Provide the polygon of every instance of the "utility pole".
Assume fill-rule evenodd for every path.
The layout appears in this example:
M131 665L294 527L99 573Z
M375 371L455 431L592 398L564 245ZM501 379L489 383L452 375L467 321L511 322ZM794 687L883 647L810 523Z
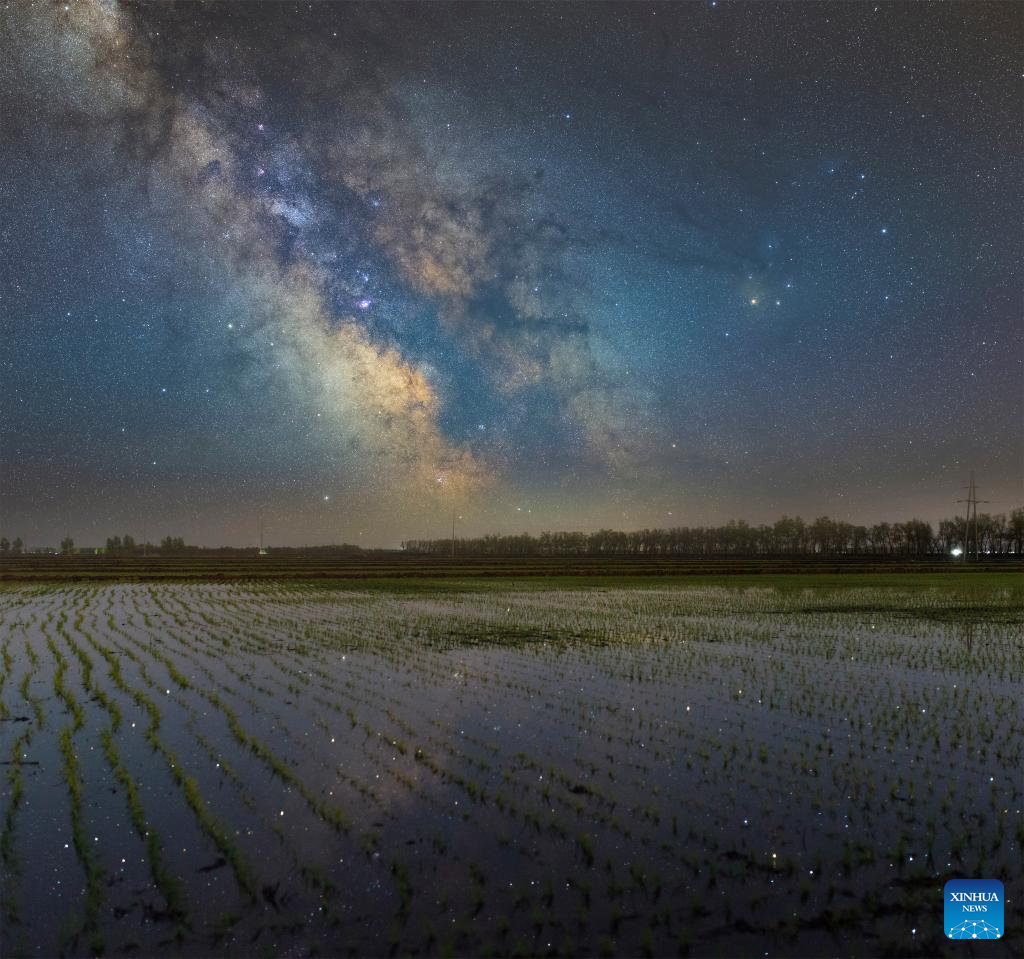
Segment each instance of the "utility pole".
M974 537L973 537L975 556L980 557L980 547L977 514L977 507L979 503L986 503L990 501L980 501L977 496L977 490L973 470L970 475L969 485L964 488L967 492L967 498L958 500L957 503L966 503L964 553L964 560L969 562L971 555L971 532L972 512L973 510Z
M967 498L957 500L957 502L965 504L964 554L964 558L965 562L970 561L971 533L971 524L972 510L976 493L975 487L974 475L972 471L969 484L965 489L967 490Z

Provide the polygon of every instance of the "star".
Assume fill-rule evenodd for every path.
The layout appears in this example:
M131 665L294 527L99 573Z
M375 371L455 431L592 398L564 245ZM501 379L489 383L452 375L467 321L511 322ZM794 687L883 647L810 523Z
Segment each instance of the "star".
M48 541L144 512L207 545L249 536L251 507L223 490L258 490L293 546L335 535L381 547L445 532L423 494L441 466L435 500L466 501L466 537L501 531L511 503L534 497L564 530L664 516L668 489L693 493L679 523L746 518L752 526L774 522L772 493L785 487L789 510L847 510L850 523L878 523L874 478L934 525L950 514L942 464L966 460L971 439L943 422L936 396L945 375L986 383L985 392L957 391L954 405L965 422L983 419L995 451L982 466L994 516L1017 507L1021 458L999 438L1016 437L1021 414L1013 307L1020 298L1011 131L1020 127L1011 62L1018 26L1006 4L979 4L977 28L952 34L919 4L888 6L884 32L834 12L836 5L750 7L749 31L788 41L735 48L694 4L580 5L571 18L527 4L507 5L498 39L483 9L431 6L429 15L376 19L347 4L264 4L252 25L221 4L197 4L177 18L158 5L87 5L7 4L14 21L3 70L25 122L0 143L9 234L18 238L0 267L7 311L18 317L4 363L0 446L19 452L0 494L1 516ZM142 507L109 433L120 428L167 456L166 485ZM344 499L330 533L304 486L339 485ZM661 37L686 37L687 75L665 71ZM881 78L869 109L850 113L855 85L868 73ZM770 445L775 435L819 469L814 482ZM73 484L102 483L101 496L71 496L66 518L52 506ZM912 125L931 101L957 114L955 131L934 112ZM899 349L906 389L886 388ZM849 386L818 400L839 365ZM58 72L32 69L64 49ZM955 343L979 345L962 364ZM805 89L765 82L783 75Z

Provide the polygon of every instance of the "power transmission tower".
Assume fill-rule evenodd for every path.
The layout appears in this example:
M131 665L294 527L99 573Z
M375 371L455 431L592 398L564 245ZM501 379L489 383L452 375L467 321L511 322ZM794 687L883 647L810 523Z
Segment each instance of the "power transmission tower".
M969 561L971 557L971 526L973 517L973 541L975 557L980 557L980 546L977 513L977 505L990 502L978 500L978 494L973 471L971 472L969 486L962 488L967 490L967 499L961 499L956 502L966 504L964 551L964 561Z

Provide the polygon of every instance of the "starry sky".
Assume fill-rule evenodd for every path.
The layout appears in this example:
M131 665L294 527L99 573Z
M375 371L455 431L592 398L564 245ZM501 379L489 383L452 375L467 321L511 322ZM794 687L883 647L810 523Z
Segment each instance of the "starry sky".
M393 546L406 537L444 536L454 507L463 533L685 525L824 513L858 522L950 515L972 468L991 511L1008 510L1024 501L1021 176L1024 9L1017 3L717 3L241 4L6 3L0 9L0 382L0 532L43 545L70 533L81 546L120 532L155 540L169 533L203 545L253 543L262 516L270 544L345 542Z

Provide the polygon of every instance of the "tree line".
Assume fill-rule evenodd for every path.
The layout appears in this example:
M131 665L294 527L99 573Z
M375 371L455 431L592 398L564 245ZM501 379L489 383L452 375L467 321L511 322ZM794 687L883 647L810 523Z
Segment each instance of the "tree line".
M738 519L719 526L677 527L666 529L643 529L629 532L605 529L594 532L543 532L536 537L527 533L507 535L494 534L456 540L456 554L466 556L579 556L758 555L854 555L921 556L948 554L955 549L965 549L966 529L964 518L944 519L934 528L929 522L915 518L904 522L858 525L824 516L808 522L798 516L783 516L772 524L752 525ZM1008 514L979 514L977 518L977 552L995 555L1024 554L1024 507ZM410 539L401 544L405 552L422 555L451 555L452 539ZM971 552L975 551L975 522L971 521Z
M139 544L129 533L122 536L108 537L105 544L104 552L109 555L132 555L162 553L166 554L196 551L198 547L186 545L184 538L168 536L163 538L158 546L148 542Z
M108 537L103 547L76 547L73 537L67 536L60 541L60 547L38 547L30 550L21 537L17 537L12 542L5 536L0 536L0 556L15 556L35 552L69 555L78 554L120 556L198 555L207 556L245 556L257 552L257 547L233 547L229 546L205 547L187 544L183 537L166 536L157 544L148 541L138 542L130 533L125 535ZM273 553L277 555L330 556L385 556L394 554L396 550L376 549L366 549L354 544L341 543L328 545L292 547L280 546L273 547Z
M627 531L605 529L594 532L543 532L539 534L493 534L456 540L456 553L461 556L603 556L822 555L933 556L967 549L966 525L962 517L941 520L937 527L921 519L861 526L822 515L810 523L798 516L784 516L772 523L755 526L738 519L719 526L656 528ZM979 514L971 524L970 550L989 555L1024 555L1024 506L1005 514ZM77 551L118 556L204 554L244 554L256 548L202 547L187 544L182 537L166 536L158 544L139 542L129 534L108 537L104 547ZM363 549L350 543L315 547L274 547L274 554L383 555L391 551ZM451 555L452 539L411 539L401 543L403 552L414 555ZM0 535L0 556L20 555L30 551L20 536L12 541ZM76 553L74 539L67 535L61 542L59 551L67 556Z
M139 543L129 533L122 536L107 537L104 548L85 548L89 552L100 552L112 555L128 556L132 555L185 553L198 551L200 547L187 545L182 537L165 536L158 546L150 542ZM31 551L20 536L11 541L5 536L0 536L0 555L21 555ZM70 555L76 552L74 539L70 536L65 536L60 543L59 552L63 555Z

